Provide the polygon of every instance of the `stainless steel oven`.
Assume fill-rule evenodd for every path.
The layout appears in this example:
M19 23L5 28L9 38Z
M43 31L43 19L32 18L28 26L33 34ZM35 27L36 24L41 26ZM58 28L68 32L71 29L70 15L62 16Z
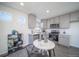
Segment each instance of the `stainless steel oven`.
M49 34L49 39L53 41L58 41L59 33L59 31L57 30L52 30Z

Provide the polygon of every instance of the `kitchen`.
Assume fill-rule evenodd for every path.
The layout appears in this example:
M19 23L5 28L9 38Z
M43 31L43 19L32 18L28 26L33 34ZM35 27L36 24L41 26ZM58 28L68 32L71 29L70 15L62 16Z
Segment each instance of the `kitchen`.
M30 26L28 27L33 28L35 27L33 26L37 27L38 26L38 27L41 26L41 25L39 25L39 23L42 24L42 30L43 29L45 29L48 34L52 32L55 31L53 32L57 32L58 36L55 37L58 37L58 41L57 39L58 44L69 47L70 46L76 47L77 46L73 46L74 44L73 45L71 44L72 40L71 37L72 39L72 35L70 29L71 29L70 26L71 28L71 23L79 21L78 16L79 18L79 11L74 11L76 12L66 13L66 14L55 17L52 17L48 19L43 19L40 21L39 22L38 24L37 20L35 24L35 22L33 23L32 21L32 25L30 21L31 19L29 21ZM36 21L35 20L36 17L33 15L31 15L30 19L32 17L32 20ZM33 19L34 16L35 18ZM32 42L31 39L30 41ZM41 19L39 19L37 19L39 20ZM36 25L37 22L37 26ZM79 48L78 46L77 48ZM52 25L52 26L51 27L51 25ZM48 35L48 36L49 36L50 35Z
M37 21L33 23L32 21L32 25L33 25L36 27L34 28L35 27L31 27L35 29L35 28L41 28L39 27L41 26L42 28L40 29L42 29L46 30L47 36L50 38L48 39L54 41L54 43L60 45L57 47L62 46L67 47L67 51L68 49L67 53L69 50L69 54L71 52L70 49L70 48L73 49L71 47L79 48L79 42L78 44L79 38L78 40L79 37L77 33L79 32L78 29L79 31L78 26L79 23L77 25L73 26L73 24L79 22L79 19L78 20L79 16L79 11L75 11L73 12L64 14L56 17L52 17L47 19L41 19L43 20L38 19L35 17L34 19L32 18L32 20ZM32 37L32 34L34 33L30 32L30 34L31 36L29 36L30 40L29 38L29 43L32 43L33 42ZM34 17L34 15L30 15L32 16L30 17ZM53 37L50 37L50 33L51 35ZM31 25L31 22L28 23ZM38 33L40 31L38 30L37 30ZM75 32L75 36L74 37L74 32ZM29 21L31 20L30 18ZM37 24L38 26L35 25ZM76 28L74 27L78 27ZM75 28L75 30L73 29ZM34 31L36 32L36 30ZM61 49L63 49L62 47ZM32 29L31 30L32 32ZM75 31L76 30L76 33ZM74 39L75 38L77 39Z
M49 34L50 32L54 31L55 33L55 31L59 32L58 37L58 44L69 47L70 46L76 47L77 46L73 46L74 44L73 45L71 44L72 40L72 38L71 40L72 34L70 33L71 31L70 32L71 27L70 29L71 25L71 23L76 22L78 22L79 21L78 16L79 18L79 11L74 11L76 12L73 12L62 15L55 17L50 18L43 21L43 26ZM51 23L53 26L51 28ZM78 46L77 48L79 48ZM56 26L57 25L59 26Z

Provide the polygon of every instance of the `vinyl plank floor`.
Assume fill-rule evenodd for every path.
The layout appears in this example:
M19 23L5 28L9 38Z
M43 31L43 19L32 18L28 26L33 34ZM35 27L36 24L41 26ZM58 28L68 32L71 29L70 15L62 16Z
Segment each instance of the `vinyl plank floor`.
M79 57L79 48L69 47L70 48L57 44L56 42L55 50L55 54L56 56L55 57ZM8 55L7 57L28 57L28 55L25 47L24 49L17 51L14 53ZM52 53L52 57L54 57L53 55L53 51L51 51Z

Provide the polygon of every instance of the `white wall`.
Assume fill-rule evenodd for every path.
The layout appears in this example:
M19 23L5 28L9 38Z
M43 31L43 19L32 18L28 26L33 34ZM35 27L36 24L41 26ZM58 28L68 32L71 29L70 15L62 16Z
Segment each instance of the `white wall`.
M0 55L8 52L8 47L7 42L8 42L7 37L8 33L9 35L13 29L14 29L23 34L23 43L24 41L23 46L24 46L28 44L28 18L27 14L24 13L15 9L10 8L2 6L0 6L0 11L4 11L12 14L12 18L13 17L11 21L5 22L1 22L0 20ZM20 18L18 17L23 16L25 17L25 20L24 21L20 20ZM1 25L1 23L2 23L2 24Z
M8 49L7 46L7 40L5 28L5 26L0 20L0 55L6 53Z
M70 24L70 36L71 34L70 41L70 45L76 47L78 47L79 49L79 22L74 22Z

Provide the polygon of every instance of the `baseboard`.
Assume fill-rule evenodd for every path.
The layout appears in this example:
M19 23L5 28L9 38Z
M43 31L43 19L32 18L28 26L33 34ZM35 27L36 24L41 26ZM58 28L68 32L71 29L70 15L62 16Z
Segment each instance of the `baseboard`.
M75 48L79 49L78 47L70 46L70 48Z
M8 52L5 53L0 55L0 57L4 57L8 56ZM27 47L25 46L27 45L24 45L23 44L22 49Z
M70 46L66 46L58 43L58 45L65 47L70 48Z
M8 55L8 51L7 53L1 54L0 57L6 57Z

